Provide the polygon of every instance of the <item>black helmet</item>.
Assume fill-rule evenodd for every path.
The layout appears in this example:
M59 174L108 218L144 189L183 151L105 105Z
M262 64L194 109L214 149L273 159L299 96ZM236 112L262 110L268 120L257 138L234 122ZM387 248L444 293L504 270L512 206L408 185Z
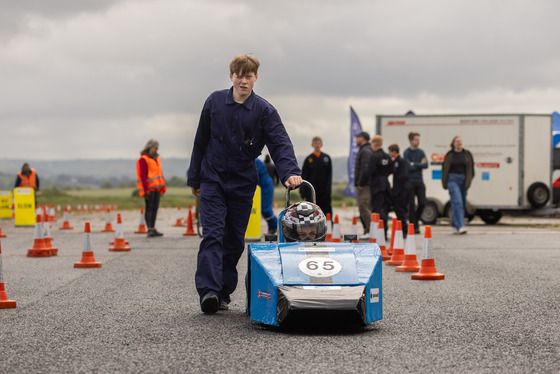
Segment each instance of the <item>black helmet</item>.
M281 228L283 234L287 242L302 241L324 241L327 229L326 224L326 217L318 205L310 202L299 202L289 206L286 210L282 219Z

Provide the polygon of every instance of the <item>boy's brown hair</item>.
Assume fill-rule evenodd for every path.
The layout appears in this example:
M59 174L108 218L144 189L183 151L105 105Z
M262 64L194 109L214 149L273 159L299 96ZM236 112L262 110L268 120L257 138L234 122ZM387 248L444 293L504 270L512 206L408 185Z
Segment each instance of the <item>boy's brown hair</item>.
M399 144L391 144L388 148L389 152L396 152L398 154L400 150L399 146L397 145Z
M257 74L260 63L257 58L253 57L251 54L242 54L234 57L229 66L230 70L230 74L236 74L241 77L247 74L252 73Z
M408 135L408 137L409 141L413 140L415 136L419 136L421 135L417 132L410 132Z

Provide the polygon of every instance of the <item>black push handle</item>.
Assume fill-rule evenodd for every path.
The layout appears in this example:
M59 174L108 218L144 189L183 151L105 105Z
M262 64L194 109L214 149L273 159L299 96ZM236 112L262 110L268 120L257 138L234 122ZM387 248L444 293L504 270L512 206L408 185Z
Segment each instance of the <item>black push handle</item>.
M286 206L285 206L287 209L290 204L290 190L294 190L300 187L301 185L300 186L294 187L295 188L290 187L286 189L286 196L285 198ZM316 195L315 190L312 184L309 182L305 180L302 180L302 184L304 183L307 185L308 185L312 192L312 201L315 205L316 201Z

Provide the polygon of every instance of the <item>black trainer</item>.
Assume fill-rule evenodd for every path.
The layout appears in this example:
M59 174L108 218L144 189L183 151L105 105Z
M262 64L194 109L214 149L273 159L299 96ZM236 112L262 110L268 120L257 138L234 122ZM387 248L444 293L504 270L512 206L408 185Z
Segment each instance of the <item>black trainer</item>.
M201 309L203 313L208 314L213 314L217 312L220 304L219 299L217 295L213 293L208 293L208 294L204 296L201 302Z

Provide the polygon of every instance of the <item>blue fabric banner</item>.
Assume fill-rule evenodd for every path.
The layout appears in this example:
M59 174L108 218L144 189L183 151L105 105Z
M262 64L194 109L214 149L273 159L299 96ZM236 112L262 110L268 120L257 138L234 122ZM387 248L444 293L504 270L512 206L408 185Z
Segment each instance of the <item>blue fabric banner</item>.
M350 151L347 165L348 175L348 185L345 191L345 195L351 197L356 197L356 189L354 185L354 167L356 156L360 148L356 144L356 135L363 131L360 122L355 112L351 106L350 108Z

